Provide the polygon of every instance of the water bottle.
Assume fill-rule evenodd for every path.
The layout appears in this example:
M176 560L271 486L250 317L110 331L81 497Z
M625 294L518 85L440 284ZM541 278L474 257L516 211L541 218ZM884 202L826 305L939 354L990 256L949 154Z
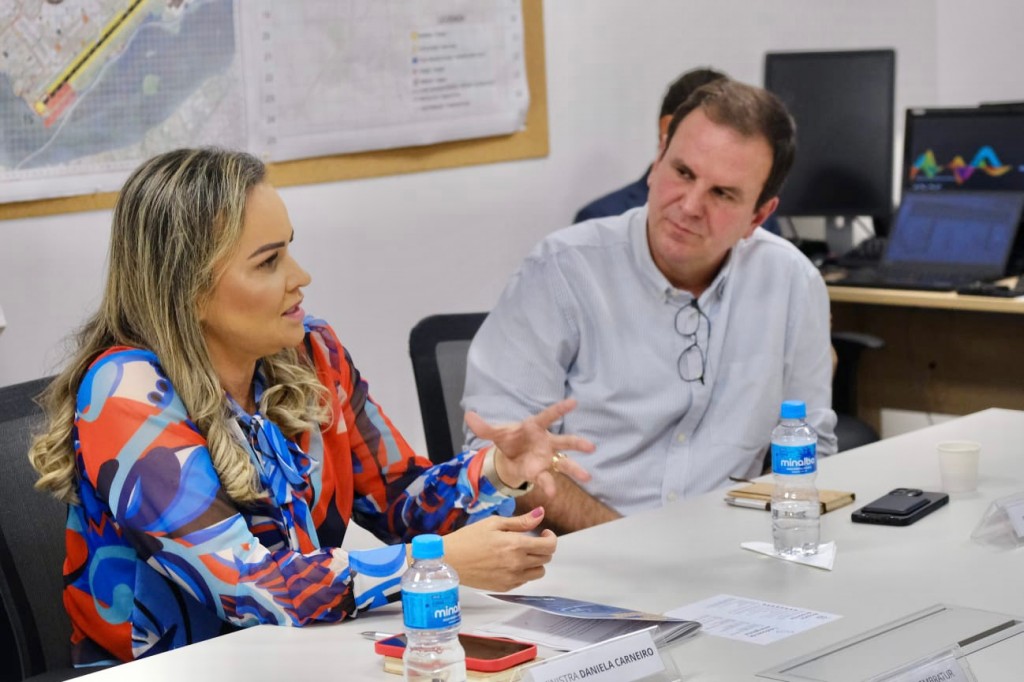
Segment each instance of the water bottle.
M402 575L401 584L403 616L407 643L403 657L405 681L466 682L465 653L458 639L461 622L458 575L443 559L443 546L441 536L428 534L415 537L412 542L413 565Z
M815 486L817 433L805 422L806 408L804 401L789 400L782 403L779 422L771 434L772 467L774 483L771 503L772 529L775 552L785 556L805 556L817 553L820 533L820 509L818 492Z

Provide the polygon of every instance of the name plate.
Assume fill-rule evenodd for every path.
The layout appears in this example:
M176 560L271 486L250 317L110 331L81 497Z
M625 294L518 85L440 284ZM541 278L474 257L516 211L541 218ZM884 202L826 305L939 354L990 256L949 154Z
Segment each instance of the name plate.
M951 655L936 661L932 661L921 665L890 678L885 678L885 682L973 682L974 678L968 676L958 660Z
M526 682L633 682L665 671L665 665L651 635L654 627L615 638L555 657L524 670L522 679Z
M1007 501L1002 501L999 503L1007 515L1018 540L1024 539L1024 499L1015 498Z

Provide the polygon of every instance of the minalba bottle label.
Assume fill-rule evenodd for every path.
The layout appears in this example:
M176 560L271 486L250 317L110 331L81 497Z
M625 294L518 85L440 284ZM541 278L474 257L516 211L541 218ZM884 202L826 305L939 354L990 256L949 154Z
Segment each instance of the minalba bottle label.
M441 629L460 625L461 621L458 587L439 592L419 592L403 591L402 598L403 616L405 627L411 629Z
M802 475L816 472L816 444L811 444L796 446L787 446L772 444L771 448L772 454L772 469L773 473L785 475Z

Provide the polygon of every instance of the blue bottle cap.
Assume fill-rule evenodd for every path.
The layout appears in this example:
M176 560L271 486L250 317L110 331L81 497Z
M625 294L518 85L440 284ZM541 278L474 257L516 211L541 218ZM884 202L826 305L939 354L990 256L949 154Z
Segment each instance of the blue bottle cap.
M412 555L413 559L435 559L443 556L443 542L441 536L434 534L425 534L414 537L412 541Z
M806 417L806 407L804 401L794 400L787 400L782 403L780 415L782 419L802 419Z

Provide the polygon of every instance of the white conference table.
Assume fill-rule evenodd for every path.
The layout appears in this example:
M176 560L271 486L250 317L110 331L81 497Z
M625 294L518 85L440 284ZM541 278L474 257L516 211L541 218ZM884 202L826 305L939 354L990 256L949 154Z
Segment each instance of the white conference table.
M830 623L765 646L700 634L667 648L685 681L752 680L755 674L939 603L1024 616L1024 550L1002 551L972 543L969 535L993 499L1024 490L1024 412L991 409L821 460L818 487L855 491L856 503L822 516L822 541L836 540L838 551L832 572L770 558L739 548L742 541L770 539L770 518L766 512L728 506L719 491L563 537L545 578L519 588L520 593L559 595L659 613L723 593L841 615ZM395 603L349 622L301 629L261 626L90 675L88 680L238 680L275 679L400 680L384 672L371 644L359 635L364 630L396 632L401 629L400 607ZM972 439L982 444L978 492L951 495L950 504L907 528L853 524L849 512L898 486L940 490L935 443L952 439ZM518 610L463 589L464 632Z

